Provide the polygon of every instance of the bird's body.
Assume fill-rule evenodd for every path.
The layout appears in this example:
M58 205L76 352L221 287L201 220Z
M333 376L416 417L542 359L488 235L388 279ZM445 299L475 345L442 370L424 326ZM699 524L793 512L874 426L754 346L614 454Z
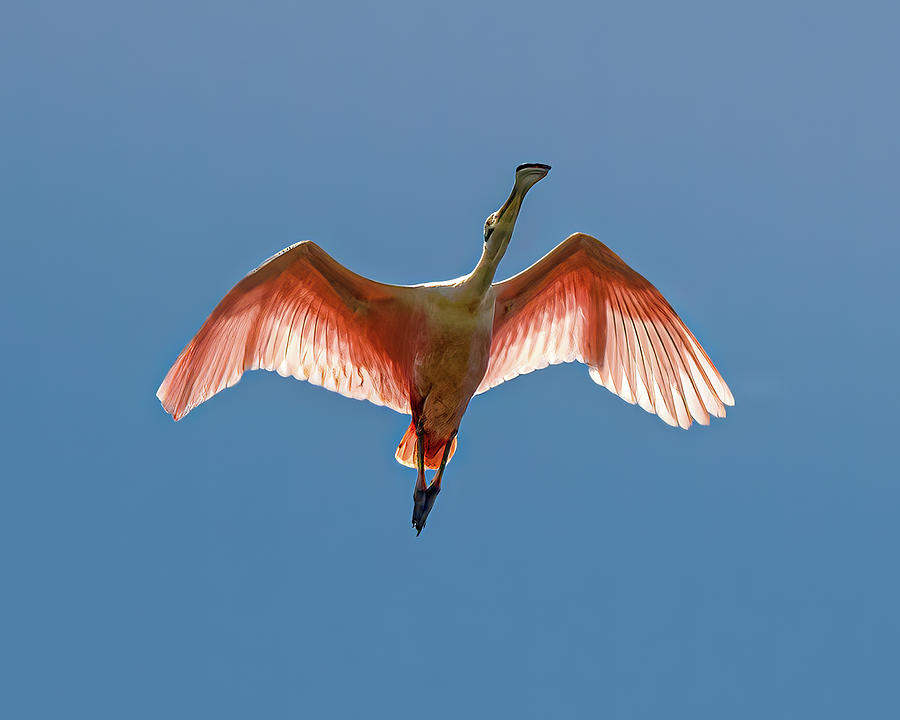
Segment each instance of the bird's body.
M455 449L457 429L472 397L516 376L553 364L578 360L588 365L593 379L631 403L636 403L674 426L689 427L693 419L708 425L710 415L725 416L724 404L733 404L731 393L702 348L661 294L606 246L586 234L574 234L529 269L501 283L492 281L508 244L524 195L550 168L533 163L517 167L515 187L506 203L486 221L483 254L473 272L457 280L413 286L389 285L368 280L344 268L312 242L299 243L274 256L242 280L225 296L167 374L157 395L176 420L219 391L237 382L245 370L263 368L309 381L348 396L368 400L411 415L411 423L396 452L398 462L418 469L414 498L413 524L420 533L440 489L443 472ZM438 468L430 487L425 480L425 468Z
M412 342L414 349L411 369L410 405L413 409L413 428L417 416L421 415L421 428L424 434L426 467L437 467L444 445L452 440L468 405L483 378L489 362L493 319L492 291L480 296L474 292L469 283L462 281L422 286L417 294L414 316L419 318L414 324L418 330Z

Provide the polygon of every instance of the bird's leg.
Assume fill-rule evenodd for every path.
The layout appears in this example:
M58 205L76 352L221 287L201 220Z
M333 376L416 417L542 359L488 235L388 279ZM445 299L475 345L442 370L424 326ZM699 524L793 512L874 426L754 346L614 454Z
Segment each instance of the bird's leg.
M423 510L425 505L427 493L427 487L425 473L424 444L424 431L421 418L416 425L417 444L416 447L417 469L418 473L413 495L414 505L412 520L412 525L418 529L417 535L421 532L421 528L418 523L423 517ZM422 520L422 526L424 526L424 520Z
M457 431L454 431L447 442L444 447L442 458L439 468L436 472L431 484L428 489L430 490L434 489L435 496L440 490L442 477L448 460L451 447Z
M425 491L427 486L425 474L424 443L424 430L422 421L420 419L416 427L417 443L416 447L417 467L417 480L414 492Z
M424 527L429 514L441 489L441 479L448 460L450 450L456 431L445 444L440 465L431 484L425 489L420 490L418 482L414 496L414 509L412 522L417 531L417 537ZM424 460L419 464L424 467Z

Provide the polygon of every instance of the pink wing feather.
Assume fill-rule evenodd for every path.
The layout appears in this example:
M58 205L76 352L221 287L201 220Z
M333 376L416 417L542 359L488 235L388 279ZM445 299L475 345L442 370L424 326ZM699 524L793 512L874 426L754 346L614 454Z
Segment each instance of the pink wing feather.
M377 283L349 271L312 242L301 242L280 252L244 278L220 302L168 372L157 393L165 409L177 420L218 392L237 383L244 371L261 368L309 381L349 397L363 399L409 414L409 382L407 374L405 330L410 326L408 304L403 301L404 288Z
M725 405L734 405L733 395L699 343L657 289L596 238L583 234L574 234L530 268L512 278L494 285L496 299L492 349L488 370L478 390L479 394L509 379L553 364L577 360L588 365L592 379L629 402L659 416L668 424L688 428L693 419L708 425L710 415L725 417Z

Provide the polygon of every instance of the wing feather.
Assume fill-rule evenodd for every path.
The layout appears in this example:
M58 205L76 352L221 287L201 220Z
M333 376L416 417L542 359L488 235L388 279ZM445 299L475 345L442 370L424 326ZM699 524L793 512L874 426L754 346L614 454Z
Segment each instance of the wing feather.
M234 385L245 371L260 368L312 382L342 394L389 407L401 413L409 413L407 339L411 309L407 288L377 283L348 271L312 242L295 244L265 262L241 281L223 298L168 372L157 393L164 407L177 420L224 388Z
M581 233L571 236L531 268L510 279L494 285L496 300L493 341L488 369L479 389L479 393L517 376L551 364L578 360L588 365L592 379L632 404L657 415L670 425L688 428L694 420L707 425L711 416L724 417L726 405L735 404L730 390L699 343L661 294L600 241Z

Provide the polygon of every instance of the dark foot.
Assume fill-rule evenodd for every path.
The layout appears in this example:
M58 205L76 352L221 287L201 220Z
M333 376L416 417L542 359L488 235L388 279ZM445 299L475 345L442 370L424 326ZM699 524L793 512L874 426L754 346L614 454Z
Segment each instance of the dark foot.
M412 519L412 525L417 531L417 537L425 526L426 520L434 504L436 498L440 491L440 486L433 484L425 490L416 489L413 496L414 502L414 507Z

